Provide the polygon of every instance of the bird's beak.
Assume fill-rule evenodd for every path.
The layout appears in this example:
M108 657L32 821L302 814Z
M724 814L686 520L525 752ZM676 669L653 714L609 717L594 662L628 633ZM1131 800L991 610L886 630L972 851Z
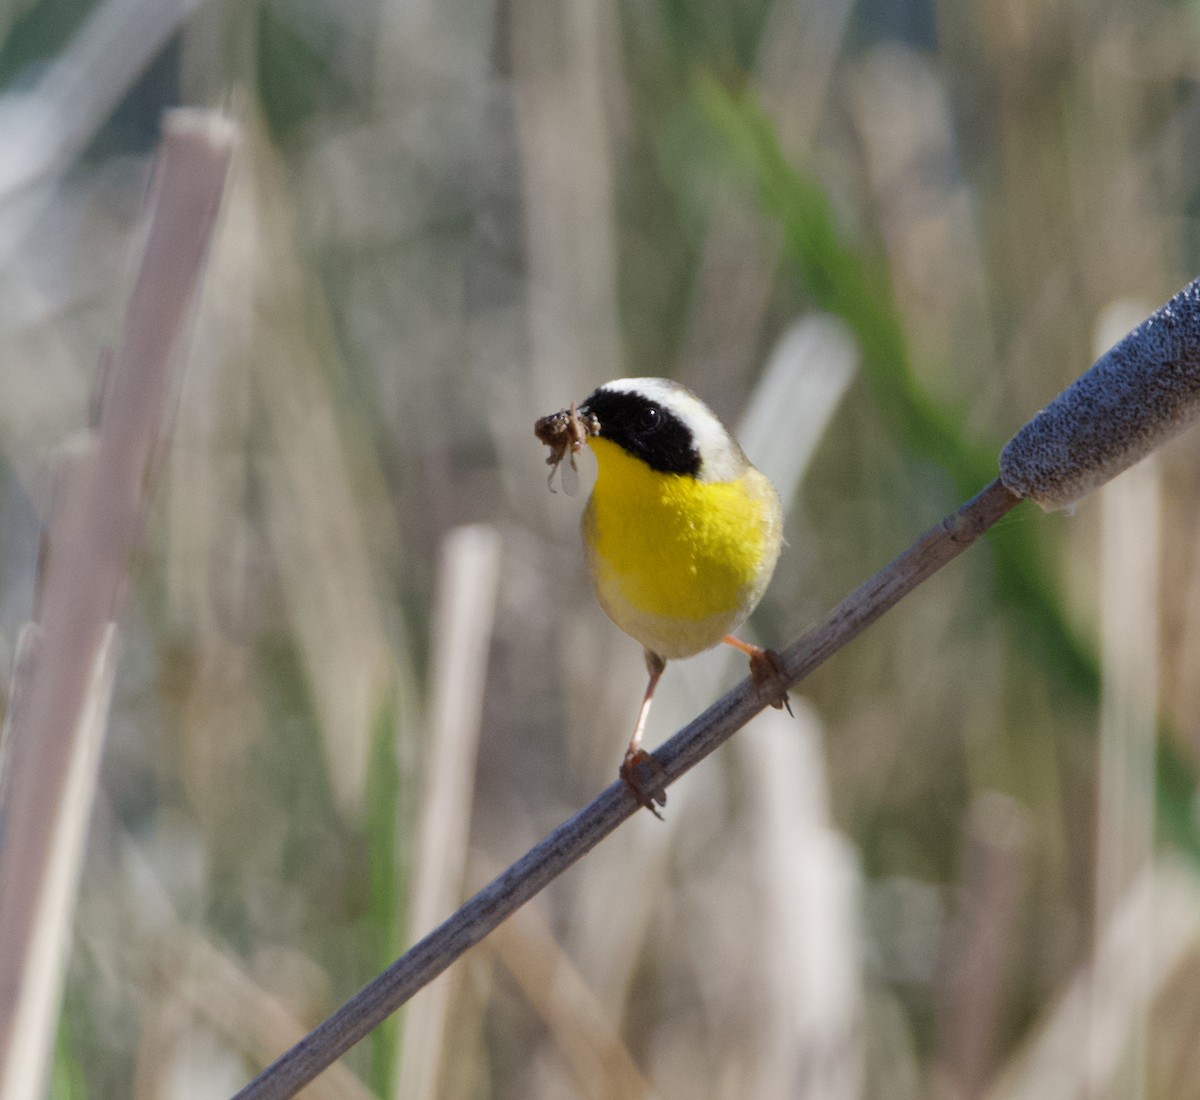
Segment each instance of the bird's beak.
M575 420L577 425L576 436L580 443L585 442L592 437L600 435L601 425L598 419L590 410L588 406L584 404L575 410Z

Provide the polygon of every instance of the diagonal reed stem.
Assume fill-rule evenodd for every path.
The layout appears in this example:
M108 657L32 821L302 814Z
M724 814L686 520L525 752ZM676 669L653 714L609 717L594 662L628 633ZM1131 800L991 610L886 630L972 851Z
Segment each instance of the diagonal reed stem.
M616 782L525 854L240 1091L234 1100L279 1100L289 1098L521 906L582 857L636 811L638 805L623 784ZM963 552L1022 499L996 481L919 538L914 544L838 604L823 621L780 655L783 673L789 685L795 685L934 573ZM770 693L759 693L747 678L671 738L655 754L670 784L728 739L769 703Z

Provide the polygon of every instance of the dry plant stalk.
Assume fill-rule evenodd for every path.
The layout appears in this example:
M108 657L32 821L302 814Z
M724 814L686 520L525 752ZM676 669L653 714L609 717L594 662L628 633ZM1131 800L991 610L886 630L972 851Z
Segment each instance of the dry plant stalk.
M104 714L85 720L98 700L96 678L107 635L126 587L128 563L140 531L144 486L160 437L173 384L171 371L203 271L234 145L235 131L230 122L211 113L178 111L168 115L148 205L149 220L142 261L127 308L121 343L108 366L101 416L90 451L71 467L53 518L40 586L40 613L33 661L9 735L3 844L0 848L0 1094L9 1100L40 1095L50 1045L73 887L76 877L99 754L98 734L89 776L78 779L80 753L87 751L89 729L103 728Z
M1200 280L1196 280L1124 339L1018 433L1001 455L1001 476L844 599L820 624L781 654L781 674L792 687L914 589L957 556L1028 495L1046 509L1066 506L1144 457L1200 416ZM241 1090L234 1100L282 1100L296 1092L635 812L636 803L624 784L617 782L550 834ZM732 735L771 701L746 679L671 738L654 754L669 785Z
M534 895L544 888L636 812L637 805L624 782L615 782L581 811L552 832L399 959L239 1092L234 1100L281 1100L294 1094ZM780 654L784 677L793 685L835 653L914 588L974 543L989 527L1021 501L997 480L842 601L822 624ZM667 786L719 746L771 702L747 678L670 739L654 754L663 769Z
M426 774L407 927L420 931L434 926L441 914L461 900L468 849L479 735L482 723L488 648L491 640L500 573L500 536L493 527L478 525L456 528L446 539L442 549L434 622L433 700L431 715L433 753ZM435 1099L452 988L444 984L432 990L426 1012L405 1021L394 1094L416 1100Z

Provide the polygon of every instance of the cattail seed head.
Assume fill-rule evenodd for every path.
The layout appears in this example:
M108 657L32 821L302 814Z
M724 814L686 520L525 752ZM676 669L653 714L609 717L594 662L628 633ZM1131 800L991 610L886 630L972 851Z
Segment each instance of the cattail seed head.
M1107 352L1093 366L1029 421L1007 444L1000 457L1000 479L1012 493L1035 500L1046 512L1066 507L1134 464L1200 418L1200 279L1196 279Z

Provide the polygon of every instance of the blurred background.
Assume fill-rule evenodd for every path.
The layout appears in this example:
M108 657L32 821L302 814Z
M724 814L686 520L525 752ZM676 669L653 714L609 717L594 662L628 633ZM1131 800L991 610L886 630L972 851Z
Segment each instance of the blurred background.
M164 447L123 629L115 696L78 901L50 1095L55 1097L226 1097L499 870L613 780L644 684L640 648L607 621L589 592L576 525L587 493L551 493L532 422L618 375L667 375L690 385L731 425L786 498L788 547L750 633L779 648L991 477L1002 442L1101 352L1198 272L1200 10L1188 0L694 0L483 0L15 0L0 6L0 655L7 676L32 600L50 470L87 425L104 351L118 339L161 111L178 104L224 107L244 135ZM1200 444L1194 431L1063 516L1025 506L794 692L795 716L765 714L671 790L665 825L641 813L304 1094L379 1098L1200 1097L1200 834L1192 796L1200 746ZM745 674L740 661L713 653L669 668L647 734L655 745Z

